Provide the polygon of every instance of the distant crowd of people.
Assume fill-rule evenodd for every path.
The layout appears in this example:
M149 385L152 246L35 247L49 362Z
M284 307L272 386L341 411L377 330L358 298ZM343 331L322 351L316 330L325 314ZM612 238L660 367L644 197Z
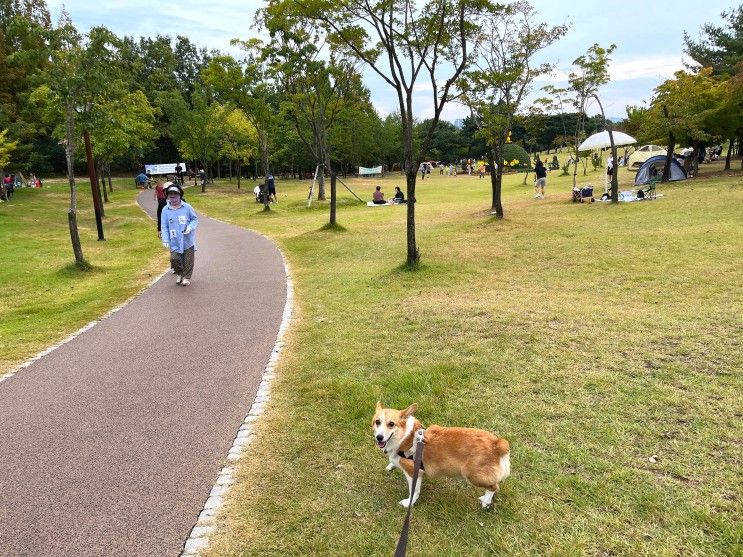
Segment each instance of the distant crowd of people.
M33 173L30 173L28 179L24 179L22 175L18 173L15 174L5 173L0 184L0 201L9 201L15 193L16 188L24 187L39 188L43 186L42 180Z

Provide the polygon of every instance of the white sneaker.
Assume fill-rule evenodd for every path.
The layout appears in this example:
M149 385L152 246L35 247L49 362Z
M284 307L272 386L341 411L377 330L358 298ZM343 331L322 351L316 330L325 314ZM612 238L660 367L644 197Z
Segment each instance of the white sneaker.
M190 280L186 278L183 278L181 284L182 286L186 286L190 285Z
M179 276L176 281L177 286L178 285L181 285L183 280L184 280L182 276Z

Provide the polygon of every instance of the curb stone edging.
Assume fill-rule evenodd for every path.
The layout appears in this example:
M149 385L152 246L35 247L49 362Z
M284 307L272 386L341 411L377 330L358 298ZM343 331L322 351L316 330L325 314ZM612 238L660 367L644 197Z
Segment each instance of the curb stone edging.
M22 370L28 367L38 360L49 354L58 348L68 343L76 338L99 323L105 320L128 305L156 283L168 273L169 269L154 278L145 286L133 295L123 302L107 312L100 317L95 319L57 343L48 347L25 361L5 374L0 374L0 383L14 376Z
M198 557L209 546L210 538L216 527L214 520L218 511L222 508L230 488L234 483L234 465L246 451L253 438L253 425L263 413L269 398L271 383L274 377L280 353L285 344L283 338L292 319L293 305L293 285L287 261L282 251L277 247L283 261L286 278L286 299L281 323L278 331L277 338L262 376L257 393L249 410L235 437L226 457L227 462L221 469L195 524L191 530L179 557ZM267 239L265 235L252 231ZM213 220L222 221L209 217Z

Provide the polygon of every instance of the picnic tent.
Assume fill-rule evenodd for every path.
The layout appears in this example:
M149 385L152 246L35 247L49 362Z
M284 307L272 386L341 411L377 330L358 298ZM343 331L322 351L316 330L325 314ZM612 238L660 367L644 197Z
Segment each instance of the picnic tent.
M643 185L648 183L652 178L661 176L665 165L666 159L666 155L656 155L646 160L638 170L635 180L635 185ZM674 181L683 180L687 178L686 172L681 164L675 158L671 158L671 164L669 181Z

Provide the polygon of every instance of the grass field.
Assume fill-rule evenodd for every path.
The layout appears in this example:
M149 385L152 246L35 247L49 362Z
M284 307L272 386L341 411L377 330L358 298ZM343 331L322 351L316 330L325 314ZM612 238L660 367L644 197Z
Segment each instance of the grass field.
M61 180L49 183L41 190L25 188L18 190L10 202L0 203L0 282L2 289L0 308L0 375L49 345L53 344L131 296L167 267L156 233L155 225L136 204L134 188L130 180L115 181L104 221L105 241L98 243L88 180L79 180L78 224L85 257L92 267L84 272L75 267L67 222L67 210L69 206L69 185Z
M326 230L327 203L306 209L307 182L277 182L280 203L264 214L247 191L223 184L189 198L199 211L266 233L280 244L290 263L297 293L295 316L267 412L250 451L238 466L237 480L208 555L391 555L405 514L397 502L407 494L401 473L384 471L386 460L373 445L369 424L376 400L399 409L417 401L422 422L488 428L512 441L512 472L490 513L479 509L479 491L457 480L426 480L414 513L409 555L574 555L603 556L742 555L743 383L741 376L741 307L743 184L740 172L660 187L659 200L618 205L570 203L570 177L549 177L546 200L534 200L531 186L521 186L522 176L507 176L504 195L505 221L489 216L490 182L473 177L432 177L418 184L418 236L423 264L416 272L405 271L405 207L362 207L339 184L339 230ZM347 182L364 199L379 182L388 196L404 179L392 175L382 180L351 180ZM578 179L603 184L601 173Z
M741 555L743 512L743 360L741 355L743 178L705 165L720 175L661 187L659 200L618 205L570 203L571 178L550 175L546 200L535 200L519 174L506 177L503 222L489 216L490 180L433 175L418 185L418 237L423 263L416 272L405 271L405 207L363 207L339 185L339 230L326 230L327 202L306 209L307 182L277 182L281 202L266 214L253 201L249 182L238 194L234 184L221 183L204 194L193 191L188 199L200 211L265 233L277 241L289 260L296 289L295 321L289 332L268 410L249 453L244 459L209 555L391 555L405 514L397 503L407 492L400 472L384 472L386 461L372 443L369 427L375 401L400 408L417 401L423 423L485 427L511 440L513 469L492 511L479 510L479 491L456 480L426 480L413 516L409 555L565 555L610 556ZM129 297L168 265L149 220L134 202L135 191L118 182L105 219L107 242L97 243L88 190L82 183L79 220L89 272L74 270L66 223L67 187L63 182L40 191L22 189L12 203L0 203L0 280L4 286L0 314L0 371L10 368ZM405 180L392 175L382 180L348 180L347 184L365 199L379 182L388 196ZM598 171L578 180L601 186L604 177Z

